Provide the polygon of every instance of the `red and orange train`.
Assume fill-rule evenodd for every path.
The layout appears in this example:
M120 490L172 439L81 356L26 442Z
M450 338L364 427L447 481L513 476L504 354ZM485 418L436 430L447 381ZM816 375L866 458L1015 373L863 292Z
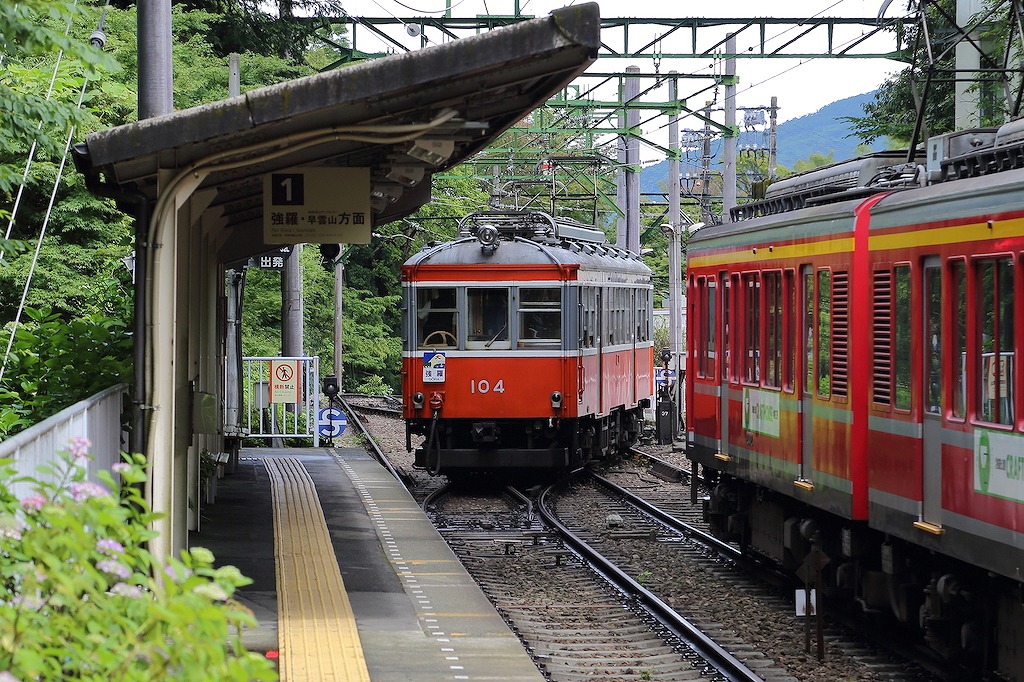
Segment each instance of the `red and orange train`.
M918 630L926 643L949 658L983 660L1012 679L1024 680L1024 476L1024 379L1020 368L1024 312L1024 120L995 129L977 129L930 139L926 159L900 164L892 154L879 154L773 183L765 200L735 209L732 223L698 230L688 242L688 336L686 433L688 454L716 484L708 508L715 532L790 566L800 566L815 543L831 559L825 571L830 594L856 600L865 610L890 613Z
M602 231L540 212L474 213L462 220L457 240L428 245L403 265L403 394L408 448L413 449L412 436L424 437L415 450L415 464L432 472L453 475L486 471L574 469L589 460L616 454L635 442L653 395L652 272L637 256L607 243Z

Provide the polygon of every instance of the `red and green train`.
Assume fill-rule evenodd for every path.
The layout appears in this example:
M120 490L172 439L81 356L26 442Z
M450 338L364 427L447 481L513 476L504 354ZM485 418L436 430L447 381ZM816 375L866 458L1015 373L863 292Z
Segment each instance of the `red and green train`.
M924 642L951 660L984 661L1010 678L1024 680L1024 381L1019 365L1024 347L1024 120L998 128L967 131L930 139L924 157L908 163L887 152L791 177L770 186L766 199L735 209L732 222L699 230L688 242L686 432L688 455L715 484L708 511L716 533L792 567L801 566L815 544L831 559L824 571L829 595L859 603L865 611L891 614L917 631Z

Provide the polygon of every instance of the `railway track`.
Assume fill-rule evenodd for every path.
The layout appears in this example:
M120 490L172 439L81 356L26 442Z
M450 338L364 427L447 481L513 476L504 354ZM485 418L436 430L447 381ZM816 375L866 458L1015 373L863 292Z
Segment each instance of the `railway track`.
M532 498L515 490L463 491L451 486L427 503L436 526L536 660L538 667L553 680L604 679L695 680L699 679L753 682L762 679L663 606L656 598L576 540L571 530L560 524L541 498L534 515Z
M689 472L671 472L672 463L644 467L629 461L606 472L608 483L575 483L562 492L551 492L542 506L535 494L512 493L498 485L493 490L448 488L439 492L443 479L413 469L403 439L391 434L381 438L395 469L428 510L436 526L549 677L554 680L601 679L759 679L790 682L806 680L936 680L910 664L895 661L834 625L826 631L826 663L804 653L803 627L793 614L792 593L750 578L735 568L742 561L736 549L710 548L715 539L705 537L700 488L697 505L690 502L690 488L674 481L688 481ZM729 673L715 656L693 653L686 641L707 634L728 658L735 659L746 672ZM693 632L673 630L665 615L652 614L643 607L659 602L691 619ZM376 435L382 428L401 429L401 421L378 410L363 414ZM614 488L615 483L644 497L654 518L628 500L629 492ZM671 530L672 522L658 515L688 521L689 530ZM594 548L607 557L608 567L585 553ZM603 575L622 574L618 585L604 582ZM542 520L542 513L560 516L561 521ZM559 536L558 523L571 535Z

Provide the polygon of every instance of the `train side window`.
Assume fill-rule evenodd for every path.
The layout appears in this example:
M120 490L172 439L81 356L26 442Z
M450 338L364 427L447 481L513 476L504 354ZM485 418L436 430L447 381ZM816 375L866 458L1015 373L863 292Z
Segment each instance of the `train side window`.
M950 317L954 325L950 331L952 338L952 365L950 375L952 379L952 400L951 411L954 418L965 419L966 399L966 363L967 343L966 273L965 261L960 260L950 262L951 292L951 300L955 307Z
M803 311L803 341L805 345L805 369L803 379L803 391L811 394L814 383L815 370L814 359L814 302L815 298L814 291L814 281L813 274L807 270L803 275L803 296L804 300Z
M721 294L723 303L723 318L722 345L724 356L724 364L722 368L722 384L734 382L738 373L737 367L738 363L734 362L731 352L731 330L733 326L732 314L735 307L732 300L733 293L739 290L739 275L723 275L723 290Z
M765 316L765 365L764 385L768 387L781 388L783 357L782 346L783 342L782 311L782 278L780 272L765 272L763 276L763 281Z
M942 370L943 346L941 269L936 264L926 264L924 273L925 293L925 320L926 368L927 376L925 410L932 414L941 414L944 401L942 390Z
M797 301L797 293L795 271L787 270L784 277L784 284L785 288L783 314L784 364L784 386L786 390L792 392L796 386L797 348L795 322L798 310Z
M698 308L694 321L696 343L695 354L697 375L703 378L713 376L714 366L714 351L715 291L714 280L702 277L696 280L695 300Z
M827 269L819 269L817 273L817 338L818 342L817 355L817 395L821 397L829 397L831 393L831 379L832 375L831 360L832 318L832 291L831 287L832 273Z
M559 288L521 288L519 292L519 322L520 344L531 345L544 345L557 344L561 339L561 293Z
M467 345L476 348L509 348L509 290L505 288L467 288Z
M1012 425L1013 421L1015 347L1014 312L1014 263L1011 258L1000 257L981 260L976 263L973 273L977 303L976 316L976 346L980 351L974 365L976 386L975 395L978 402L978 419L995 424Z
M911 345L911 268L905 264L894 267L894 354L894 406L901 410L910 410L912 405L911 394L912 390L911 373L912 354Z
M750 383L758 383L760 379L760 339L761 335L760 298L761 291L759 273L751 273L743 275L742 303L743 307L743 325L742 336L744 344L743 371L743 381Z
M458 331L457 322L456 289L451 287L442 288L420 288L417 292L417 321L419 346L444 347L450 348L457 347Z

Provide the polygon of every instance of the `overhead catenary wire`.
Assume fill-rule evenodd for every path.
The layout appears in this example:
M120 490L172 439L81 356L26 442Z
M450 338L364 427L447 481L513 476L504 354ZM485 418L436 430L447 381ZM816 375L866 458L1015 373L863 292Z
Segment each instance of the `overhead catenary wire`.
M2 382L9 362L14 341L25 306L43 242L63 175L76 127L72 125L69 130L61 159L57 170L43 222L41 226L20 301L10 331L0 368L0 382ZM28 172L38 144L32 143L30 154L5 238L9 238L17 210L27 180ZM92 46L102 48L105 42L104 24L109 0L105 4L96 30L90 35L89 42ZM78 96L75 108L81 109L90 80L88 77L84 77ZM47 99L51 96L60 60L64 53L61 49L48 92ZM69 18L65 36L70 32L71 18ZM0 260L4 253L0 250Z

